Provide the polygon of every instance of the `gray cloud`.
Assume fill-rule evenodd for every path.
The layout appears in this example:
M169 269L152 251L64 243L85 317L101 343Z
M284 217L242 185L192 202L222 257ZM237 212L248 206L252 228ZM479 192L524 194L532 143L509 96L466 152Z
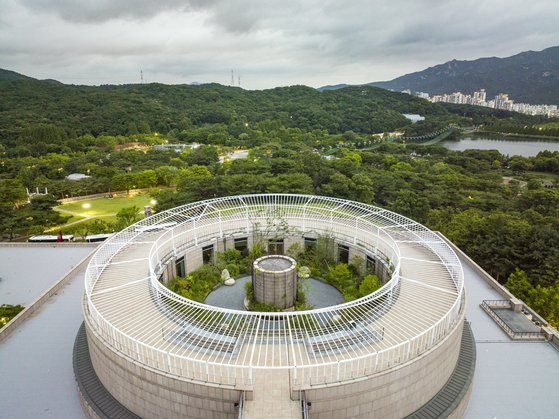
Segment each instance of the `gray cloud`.
M452 59L473 59L482 56L506 56L528 49L540 49L559 44L559 11L554 0L541 0L526 6L525 0L391 0L355 0L348 2L329 0L182 0L98 0L94 2L71 0L3 0L3 10L0 16L0 65L38 77L77 83L114 83L137 82L142 68L148 80L167 82L215 81L228 84L232 67L241 75L244 87L255 88L292 84L320 85L340 82L359 83L391 78Z
M145 19L166 10L179 10L188 8L190 2L178 0L135 0L131 1L127 0L100 0L90 1L68 0L23 0L23 4L30 10L56 14L65 20L71 22L100 22L109 20L122 18L137 19Z

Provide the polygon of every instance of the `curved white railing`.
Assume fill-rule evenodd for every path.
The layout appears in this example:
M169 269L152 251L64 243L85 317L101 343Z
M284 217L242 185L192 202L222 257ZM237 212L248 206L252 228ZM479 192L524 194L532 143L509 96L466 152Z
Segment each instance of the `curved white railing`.
M162 212L125 229L103 244L93 257L86 272L85 285L87 315L96 332L115 349L148 366L180 377L229 385L245 386L251 384L253 368L290 368L292 384L302 386L328 384L375 373L407 361L431 348L445 336L459 318L463 294L463 272L458 259L452 249L434 233L412 220L381 208L335 198L301 195L264 194L217 198L186 205ZM163 261L179 249L184 252L210 242L215 238L230 237L234 234L249 236L255 232L256 224L282 222L289 235L330 233L339 241L345 241L372 255L382 249L394 267L391 277L382 288L360 299L335 306L298 312L264 313L240 311L214 307L189 300L170 291L157 280ZM106 302L100 310L93 300L94 290L115 257L146 242L151 242L147 251L149 291L145 291L145 300L156 308L159 316L137 319L143 329L127 320L126 326L108 320ZM417 259L417 264L425 262L438 278L437 287L425 283L418 270L416 278L408 261L406 277L401 275L402 261L412 252L424 255L426 260ZM127 302L115 297L110 301L111 311L127 308ZM404 303L408 305L396 315L391 313L392 305Z

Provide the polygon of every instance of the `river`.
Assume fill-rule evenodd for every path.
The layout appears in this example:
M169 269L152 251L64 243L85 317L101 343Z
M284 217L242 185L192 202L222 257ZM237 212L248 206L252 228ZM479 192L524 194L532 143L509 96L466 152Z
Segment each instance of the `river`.
M473 136L465 136L455 140L443 140L440 144L448 149L456 151L462 151L470 149L496 150L505 155L519 155L528 157L537 155L541 151L545 150L554 151L559 151L559 141L554 141L538 139L530 139L518 137L495 137Z

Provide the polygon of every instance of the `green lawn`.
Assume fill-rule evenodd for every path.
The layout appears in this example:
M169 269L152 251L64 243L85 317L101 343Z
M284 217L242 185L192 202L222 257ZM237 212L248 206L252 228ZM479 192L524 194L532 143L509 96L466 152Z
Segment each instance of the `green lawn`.
M66 233L72 233L77 229L82 229L97 219L103 220L108 223L114 223L116 220L116 213L123 208L133 206L137 206L143 219L143 209L145 205L154 205L150 194L142 194L131 197L99 198L75 202L61 205L54 209L58 211L66 218L66 222L62 225L51 228L46 231L54 231L61 230Z
M70 215L64 214L65 217L69 217L67 218L66 219L66 224L73 223L84 219L84 217L77 216L73 215Z
M96 217L116 214L120 209L136 205L142 212L145 205L154 205L149 201L153 200L149 194L143 194L130 197L100 198L75 202L61 205L55 208L58 210L62 210L61 212L68 211L75 214L67 214L70 215L76 215L79 217ZM79 218L73 217L67 221L70 222L75 221Z
M73 234L77 235L85 229L86 231L89 230L89 225L93 223L97 220L102 220L108 223L112 223L116 222L116 216L104 216L102 217L98 217L86 219L84 218L79 219L72 218L73 221L81 221L75 224L70 225L69 223L58 226L52 230L56 232L60 230L65 234ZM105 232L111 232L112 230L110 228ZM91 235L91 230L87 232Z

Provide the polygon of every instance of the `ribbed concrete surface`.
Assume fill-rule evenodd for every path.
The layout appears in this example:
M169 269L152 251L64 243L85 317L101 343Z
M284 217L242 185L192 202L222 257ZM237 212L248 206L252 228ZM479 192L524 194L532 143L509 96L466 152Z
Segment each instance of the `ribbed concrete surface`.
M476 348L473 334L468 322L464 322L459 358L455 369L452 375L448 381L438 394L419 410L408 416L409 419L435 419L449 416L456 410L468 393L474 376L476 357Z
M135 419L140 418L124 407L108 392L98 378L92 366L85 329L85 325L82 323L75 340L73 355L73 364L75 376L80 394L89 408L95 413L97 417L104 418Z

